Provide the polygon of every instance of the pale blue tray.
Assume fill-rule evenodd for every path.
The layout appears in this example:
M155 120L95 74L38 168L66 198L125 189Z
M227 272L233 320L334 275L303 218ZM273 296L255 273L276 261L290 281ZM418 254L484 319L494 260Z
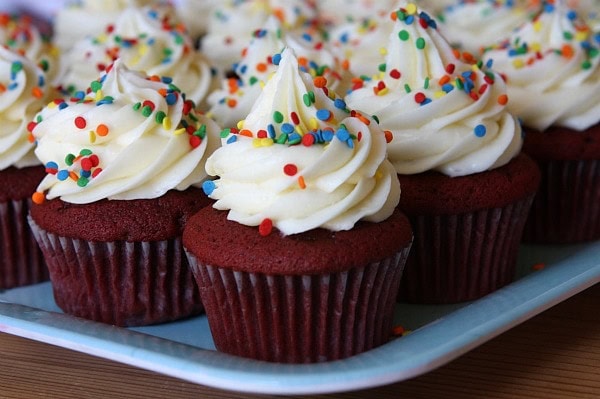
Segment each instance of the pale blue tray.
M422 306L398 304L396 308L396 323L414 331L383 346L345 360L309 365L291 365L273 364L234 357L215 351L206 319L202 317L157 326L127 329L91 322L62 314L53 301L51 286L47 283L0 292L0 331L36 340L147 369L196 383L224 389L256 393L283 394L311 394L337 392L373 387L403 380L431 371L529 318L600 281L600 241L584 245L561 247L524 246L520 252L518 280L506 287L475 302L448 306ZM540 263L547 264L543 270L532 271L532 265Z

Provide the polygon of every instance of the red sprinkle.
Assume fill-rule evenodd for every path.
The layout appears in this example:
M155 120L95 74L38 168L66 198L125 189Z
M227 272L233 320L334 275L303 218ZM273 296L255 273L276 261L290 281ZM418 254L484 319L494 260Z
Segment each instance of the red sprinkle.
M272 232L273 226L272 220L268 218L265 218L260 224L258 228L259 232L260 235L264 237L269 235Z
M314 144L315 140L314 136L311 134L307 134L302 137L302 143L303 145L308 147Z
M292 111L290 115L292 122L296 125L298 125L300 122L299 118L296 112Z
M401 77L401 73L400 71L396 69L392 69L389 74L391 78L395 79L399 79Z
M426 100L426 97L424 93L420 92L417 92L414 97L416 102L420 104Z
M453 73L455 69L455 65L453 64L448 64L445 69L448 74L452 74Z
M80 129L84 129L86 127L87 123L84 117L79 116L75 118L74 123L76 127Z
M191 135L189 139L190 146L193 148L197 148L201 144L202 140L199 136L193 135Z
M297 174L298 170L297 166L294 164L286 164L283 169L284 173L289 176L293 176Z

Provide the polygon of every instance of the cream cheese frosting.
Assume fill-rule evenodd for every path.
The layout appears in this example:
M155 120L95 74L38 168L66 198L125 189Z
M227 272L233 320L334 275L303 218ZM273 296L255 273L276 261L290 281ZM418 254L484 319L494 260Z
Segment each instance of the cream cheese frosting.
M109 65L118 57L128 68L143 72L149 75L168 76L174 78L174 83L180 87L186 96L202 108L206 96L218 83L210 64L203 54L195 50L192 39L187 35L183 26L173 19L161 17L154 8L126 8L115 22L102 34L92 38L86 38L80 41L64 56L63 69L60 79L63 86L71 91L84 89Z
M241 60L235 64L233 70L236 75L224 80L222 89L214 91L207 100L211 105L208 115L215 119L223 127L236 127L238 122L245 117L260 94L265 83L278 67L272 63L273 55L279 54L285 46L293 49L298 59L302 69L321 81L321 86L327 85L328 89L345 91L350 83L350 75L340 66L338 61L328 49L325 42L320 38L318 32L311 32L307 31L302 34L286 31L275 17L270 17L263 28L255 32L248 46L243 52Z
M21 168L40 164L33 152L34 146L33 141L28 132L28 123L46 103L51 92L44 73L33 61L0 45L0 171L12 166Z
M121 200L157 198L172 189L183 190L194 184L200 184L205 178L204 161L218 144L219 127L209 118L197 114L191 100L186 100L179 90L170 83L170 78L149 77L139 72L129 70L119 58L98 81L93 82L87 96L53 101L40 112L29 126L37 142L35 153L45 166L48 173L39 186L33 201L42 201L45 193L47 199L58 198L70 203L90 203L104 198Z
M321 227L334 231L351 229L358 220L378 222L389 217L398 203L400 194L399 183L392 165L386 160L386 145L384 133L372 119L347 109L344 102L333 94L315 86L311 76L299 70L298 61L292 49L284 49L280 56L276 56L277 71L266 84L259 98L239 129L227 129L222 134L224 144L209 157L206 164L208 174L219 178L203 183L204 191L217 202L212 206L220 210L229 210L228 218L244 225L259 226L260 234L268 234L274 226L285 236Z
M276 16L285 30L290 31L312 25L317 17L315 5L310 0L224 0L212 10L208 23L207 31L201 41L201 48L207 55L212 63L221 71L228 71L232 69L232 65L238 61L244 48L248 45L255 31L263 27L270 16Z
M552 125L563 126L576 130L583 130L598 123L600 119L600 38L578 15L576 10L568 8L561 0L555 4L545 3L541 12L515 32L510 38L485 52L484 59L493 61L493 68L505 76L511 101L508 108L522 119L524 125L542 131Z
M519 123L506 109L506 88L500 76L486 69L484 65L468 64L457 57L451 46L438 32L436 21L426 13L418 10L414 3L408 3L392 14L395 24L383 63L382 72L365 81L363 86L351 92L345 99L349 107L376 116L381 126L388 134L388 152L390 160L399 174L412 174L435 170L450 176L468 175L498 167L507 163L519 152L522 145L521 129Z

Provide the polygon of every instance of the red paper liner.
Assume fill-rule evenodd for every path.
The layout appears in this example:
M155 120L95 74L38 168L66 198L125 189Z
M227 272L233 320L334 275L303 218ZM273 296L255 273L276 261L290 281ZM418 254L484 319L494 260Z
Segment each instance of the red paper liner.
M331 274L294 276L269 275L243 272L202 264L192 254L188 253L192 270L197 280L213 338L217 349L223 352L244 357L274 362L295 363L313 363L345 358L378 346L388 341L391 334L396 293L409 248L391 258L362 267Z
M48 271L41 252L27 222L27 217L31 203L31 199L24 199L0 202L0 289L5 289L38 283L48 280Z
M539 192L534 200L523 234L523 241L531 243L548 244L564 244L585 242L600 239L600 160L556 160L552 161L538 161L542 172L542 178Z
M121 326L140 326L171 321L198 314L203 310L199 297L199 293L185 255L180 238L158 241L129 242L125 241L103 242L88 241L59 236L42 229L30 218L29 222L45 257L49 271L56 303L65 313L88 319Z
M477 299L490 293L513 281L515 277L517 254L525 221L533 199L533 195L501 208L486 209L470 213L451 215L408 216L413 226L415 237L401 283L399 300L412 303L442 304L463 302Z

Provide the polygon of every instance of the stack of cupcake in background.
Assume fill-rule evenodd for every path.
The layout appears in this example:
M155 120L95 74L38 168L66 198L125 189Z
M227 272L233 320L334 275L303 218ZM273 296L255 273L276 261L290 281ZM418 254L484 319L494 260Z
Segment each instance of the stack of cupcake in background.
M28 19L6 14L0 22L0 118L0 188L3 261L0 288L32 283L48 277L40 256L25 259L27 215L33 197L30 221L47 259L56 302L68 314L122 326L165 322L198 314L204 306L217 348L228 353L269 361L314 362L345 358L384 344L390 337L394 300L422 303L449 303L475 300L513 281L517 252L523 237L530 242L567 244L600 238L599 141L599 7L596 1L387 1L237 0L219 1L85 0L61 3L47 19L54 29L53 45L41 39ZM33 278L14 277L14 269L35 271Z
M41 254L27 224L27 216L31 201L31 194L44 175L44 168L33 154L34 144L27 130L28 123L52 96L51 78L50 74L55 68L56 61L54 51L47 38L43 36L28 17L1 13L0 18L0 289L31 284L46 280L48 276Z

